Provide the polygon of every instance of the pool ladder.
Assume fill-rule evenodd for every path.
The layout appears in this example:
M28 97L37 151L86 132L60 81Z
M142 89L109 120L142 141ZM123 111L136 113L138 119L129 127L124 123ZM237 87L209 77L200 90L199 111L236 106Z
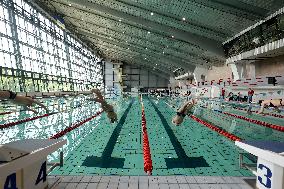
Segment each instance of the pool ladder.
M60 161L58 162L52 163L48 162L47 165L48 166L52 166L47 170L47 174L48 174L54 169L59 166L62 167L63 165L63 156L64 158L63 153L61 150L60 155Z
M244 163L244 157L243 159L244 154L248 154L249 153L240 152L239 155L239 166L240 168L244 168L249 170L255 175L257 175L257 171L256 167L257 165L256 163L250 164Z

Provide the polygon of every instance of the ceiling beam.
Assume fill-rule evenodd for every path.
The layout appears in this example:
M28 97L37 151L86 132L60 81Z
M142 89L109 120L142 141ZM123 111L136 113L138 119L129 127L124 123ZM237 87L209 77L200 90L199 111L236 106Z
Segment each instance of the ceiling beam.
M169 36L174 36L174 38L194 44L195 44L208 51L222 57L225 57L222 45L222 43L215 40L211 39L192 33L181 30L162 24L139 17L128 14L108 7L101 5L97 3L91 2L87 0L68 0L68 2L72 4L73 7L75 5L74 4L85 7L85 11L89 11L92 12L96 11L123 19L123 21L128 22L133 22L137 24L142 25L145 29L149 29L154 30L165 33Z
M167 49L177 52L181 53L188 57L195 62L200 62L200 61L204 62L204 60L209 59L211 58L207 57L204 56L200 55L199 55L184 51L184 50L168 46ZM97 23L91 22L84 20L83 21L79 18L77 18L73 16L67 16L66 14L66 17L77 20L84 23L88 24L88 30L87 28L83 28L89 31L90 27L90 25L97 27L99 27L99 29L103 28L103 29L112 31L113 32L117 32L115 33L121 34L121 32L117 30L104 26L98 25ZM134 36L132 33L128 32L127 32L122 33L122 34L135 40L137 39L146 42L148 42L157 46L160 46L157 48L162 49L166 47L166 46L160 43L157 43L157 42L150 39L143 38L138 36ZM162 39L164 40L168 40L163 37ZM173 54L168 54L171 55ZM82 28L82 25L81 26Z
M153 8L148 6L148 7L143 6L143 4L139 2L141 1L136 1L116 0L117 1L128 6L130 6L134 7L138 9L142 9L144 11L148 12L152 12L156 15L165 17L169 18L173 20L177 23L180 23L185 24L191 27L206 33L210 34L220 35L221 37L225 37L229 35L229 33L223 33L226 31L216 28L212 28L212 26L210 26L203 24L197 22L197 21L190 18L186 18L186 20L182 20L182 18L180 17L178 17L173 14L168 13L167 11L163 11L163 12L158 9Z
M152 56L154 55L159 56L156 58L159 58L165 61L171 60L172 62L173 63L179 65L179 66L189 70L194 70L196 65L194 65L186 64L185 62L181 62L180 60L174 58L168 57L161 57L161 56L154 53L155 52L150 53L152 54L146 53L144 51L146 49L141 49L136 46L135 44L133 45L132 45L128 43L126 44L121 42L119 43L116 42L107 38L97 35L93 33L88 32L81 29L79 29L79 33L83 35L88 36L92 38L99 39L103 41L105 41L114 44L118 45L126 49L130 47L134 49L139 49L139 51L137 52L141 53L141 51L148 56Z
M235 16L243 18L254 21L257 19L259 19L263 18L266 14L267 10L260 8L256 6L250 5L240 1L236 0L231 1L217 0L210 0L212 1L204 0L188 0L191 2L210 8L214 10L214 9L227 14L235 15Z
M125 49L120 49L124 47L116 46L114 48L112 43L104 42L106 41L100 41L104 44L102 44L99 42L97 46L105 51L109 51L107 50L114 52L114 53L119 51L120 52L125 52L130 59L133 59L133 57L140 57L144 58L147 57L143 55L142 56L140 52L132 51L129 50L124 48ZM167 64L169 63L163 61L162 63L160 59L156 59L158 60L154 61L159 63L159 66L164 66L168 69L172 67L173 68L178 68L178 66L170 64ZM148 59L150 56L147 55ZM105 45L105 43L106 43L108 44ZM153 58L152 56L151 58Z

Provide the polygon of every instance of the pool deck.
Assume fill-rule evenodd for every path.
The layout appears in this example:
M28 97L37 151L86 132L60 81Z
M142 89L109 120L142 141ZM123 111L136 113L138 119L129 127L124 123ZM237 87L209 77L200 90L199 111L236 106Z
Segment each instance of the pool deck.
M49 179L61 179L60 183L51 188L54 189L254 189L244 181L248 180L254 183L255 181L255 177L233 177L199 176L49 176Z

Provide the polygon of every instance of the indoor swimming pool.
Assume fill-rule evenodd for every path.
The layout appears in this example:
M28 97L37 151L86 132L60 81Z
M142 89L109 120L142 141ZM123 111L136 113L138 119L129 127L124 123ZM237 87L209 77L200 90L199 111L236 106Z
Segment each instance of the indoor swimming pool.
M42 110L38 115L25 111L19 111L15 113L9 113L9 110L20 110L16 106L9 107L9 104L2 104L0 113L0 134L1 144L16 140L32 138L47 139L61 133L62 138L67 139L67 144L60 151L64 151L64 166L53 170L52 175L144 175L141 122L141 104L139 98L135 97L122 100L112 100L118 116L118 122L112 125L104 113L98 114L101 110L99 105L92 101L88 101L84 95L79 97L53 98L39 99L48 106L51 113L39 118L30 120L30 118L40 115L46 115ZM208 176L253 176L250 171L239 168L239 154L241 150L236 147L233 141L198 122L189 117L179 126L174 126L170 121L176 110L168 105L165 99L158 99L145 96L143 100L145 110L149 140L153 164L153 175L175 175ZM242 116L272 124L283 126L283 118L268 116L255 115L247 116L246 112L229 107L223 107L222 112L216 111L200 105L194 109L193 114L198 118L236 136L242 140L254 140L284 141L284 132L266 127L224 114L224 112ZM48 157L49 161L58 161L59 151ZM255 163L255 157L245 155L245 163Z

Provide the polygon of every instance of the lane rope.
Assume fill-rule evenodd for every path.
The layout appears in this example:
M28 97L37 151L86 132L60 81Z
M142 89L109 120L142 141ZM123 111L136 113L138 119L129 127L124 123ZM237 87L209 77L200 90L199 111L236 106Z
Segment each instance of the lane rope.
M189 117L198 122L214 131L219 133L220 134L233 141L241 141L242 139L237 136L222 129L199 118L193 115L190 115Z
M96 113L92 116L86 119L72 125L59 132L55 134L48 138L51 139L57 139L65 135L75 129L81 126L87 122L91 121L91 120L100 115L103 111L100 111Z
M50 116L56 114L60 113L67 112L67 110L63 110L65 111L53 112L48 114L44 114L42 115L29 118L27 118L13 122L1 124L0 127L0 129L3 129L15 126L19 124L25 123L31 121L36 120L41 118ZM83 106L83 104L79 105L81 106L74 107L71 109L75 109Z
M229 113L227 112L223 112L224 114L240 119L256 124L262 126L270 128L274 130L281 131L279 132L284 132L284 126L282 126L274 124L269 123L262 121L257 120L248 118L243 116L238 115Z
M144 170L148 175L152 175L153 165L152 166L151 152L150 148L148 135L147 131L146 120L145 114L144 107L142 100L142 96L141 97L142 116L142 121L141 126L142 124L143 141L143 150L144 166Z
M269 116L279 118L284 118L284 115L277 114L265 113L266 114L262 114L262 116ZM232 107L235 109L243 111L248 111L246 109L242 108ZM251 111L249 112L256 113L257 113L257 111Z
M262 121L257 120L248 118L247 117L234 114L228 112L224 112L219 110L214 110L213 108L213 111L225 114L225 115L229 115L229 116L244 120L258 125L270 128L274 130L281 131L279 132L284 132L284 126L282 126L274 124L269 123ZM202 106L199 107L206 108L208 107Z

